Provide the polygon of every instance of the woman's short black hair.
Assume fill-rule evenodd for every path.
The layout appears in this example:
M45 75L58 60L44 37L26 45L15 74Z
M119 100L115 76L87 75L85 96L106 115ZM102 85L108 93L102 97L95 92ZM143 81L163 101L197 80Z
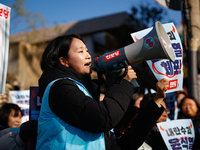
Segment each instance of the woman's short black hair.
M79 35L75 34L69 34L71 35L66 35L60 36L54 39L49 43L45 49L41 59L40 65L42 70L44 71L45 70L51 68L58 62L59 62L59 58L62 57L66 58L69 50L70 48L71 43L74 37L75 38L79 39L84 42L82 38Z
M8 121L9 115L13 109L15 112L14 117L15 117L19 116L19 112L20 112L22 117L23 115L23 113L19 106L16 104L11 103L7 103L3 105L0 109L0 125L6 128L8 128Z

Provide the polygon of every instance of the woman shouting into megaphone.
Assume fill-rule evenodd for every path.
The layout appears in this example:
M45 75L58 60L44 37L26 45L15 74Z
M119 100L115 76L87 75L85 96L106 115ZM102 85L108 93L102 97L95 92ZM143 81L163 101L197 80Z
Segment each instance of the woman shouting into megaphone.
M87 48L83 40L77 35L66 35L55 38L48 44L42 56L41 63L41 68L43 72L39 80L40 95L43 97L42 104L38 121L38 132L36 150L51 149L62 149L71 150L86 149L90 150L93 149L97 150L99 149L103 150L120 149L116 144L110 131L123 117L129 105L132 96L134 92L134 88L130 83L131 80L137 78L135 71L129 65L127 73L124 77L117 80L112 84L106 92L103 100L99 102L99 93L96 93L95 88L90 76L91 72L91 57ZM161 116L163 110L154 103L156 109Z

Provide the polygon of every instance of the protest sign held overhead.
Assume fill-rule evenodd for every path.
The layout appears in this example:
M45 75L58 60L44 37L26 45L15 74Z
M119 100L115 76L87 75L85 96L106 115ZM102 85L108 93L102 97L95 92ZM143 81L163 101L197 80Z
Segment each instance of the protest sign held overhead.
M29 96L30 92L29 90L23 90L21 91L9 91L9 93L12 99L13 103L17 104L21 109L23 113L22 122L22 123L28 121L29 119L29 98L30 100Z
M166 93L174 92L175 91L182 90L183 84L183 50L180 38L178 33L173 23L166 23L168 24L163 24L163 26L170 40L172 48L173 48L173 52L175 56L175 60L176 61L172 62L166 59L160 59L148 60L147 63L157 80L159 81L163 78L167 78L169 81L169 87ZM147 35L152 29L154 27L139 31L131 34L132 37L135 42ZM146 40L149 44L154 43L148 39L143 39ZM152 37L151 37L152 39L154 38Z

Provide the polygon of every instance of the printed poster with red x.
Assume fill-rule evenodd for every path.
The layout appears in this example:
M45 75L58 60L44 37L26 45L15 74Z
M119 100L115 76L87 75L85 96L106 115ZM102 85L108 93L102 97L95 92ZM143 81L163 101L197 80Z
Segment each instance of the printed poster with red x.
M166 23L168 24L163 24L163 26L168 36L172 46L173 50L174 50L175 60L174 62L169 61L171 60L165 59L159 59L146 61L148 65L158 81L159 81L164 78L167 78L169 81L169 87L167 91L165 92L167 93L176 92L174 91L182 90L183 84L183 49L181 41L179 35L175 26L173 23ZM149 33L153 28L152 26L151 28L150 28L133 33L131 35L134 41L135 42L136 42L141 39ZM154 44L154 40L153 37L146 37L148 38L144 40L144 46L148 48L153 48Z
M5 90L6 77L7 73L8 60L9 42L10 23L10 16L11 8L4 5L0 3L0 94L3 95Z

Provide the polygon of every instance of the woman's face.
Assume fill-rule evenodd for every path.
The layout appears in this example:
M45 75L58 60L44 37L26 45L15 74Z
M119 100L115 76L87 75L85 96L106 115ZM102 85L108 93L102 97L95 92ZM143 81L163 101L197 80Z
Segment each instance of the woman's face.
M68 54L68 58L66 58L66 61L64 65L73 69L79 73L84 74L90 74L91 72L91 55L90 55L86 46L82 41L76 38L73 38Z
M182 112L186 115L192 117L193 117L197 114L198 110L198 108L194 100L190 99L191 98L186 98L183 103L182 106Z
M20 127L21 123L21 121L22 115L20 111L18 116L14 116L15 112L15 110L12 110L9 115L8 120L8 127Z

